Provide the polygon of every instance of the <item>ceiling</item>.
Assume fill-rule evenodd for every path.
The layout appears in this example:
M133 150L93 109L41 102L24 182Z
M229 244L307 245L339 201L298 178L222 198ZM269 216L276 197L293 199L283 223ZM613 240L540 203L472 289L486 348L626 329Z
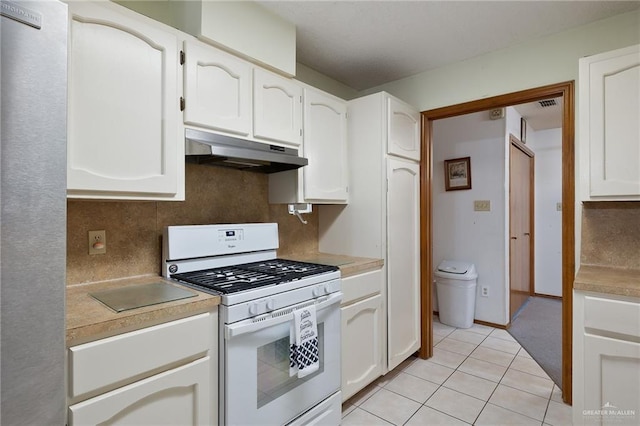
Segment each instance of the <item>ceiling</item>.
M640 8L640 1L430 1L426 0L408 1L281 1L257 0L263 7L295 24L297 29L297 61L358 91L367 89L421 72L518 44L527 40L548 35L591 22Z

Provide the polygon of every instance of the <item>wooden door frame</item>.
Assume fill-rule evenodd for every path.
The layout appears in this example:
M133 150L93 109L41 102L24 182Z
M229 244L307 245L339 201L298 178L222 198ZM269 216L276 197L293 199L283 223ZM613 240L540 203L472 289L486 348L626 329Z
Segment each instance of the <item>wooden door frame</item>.
M529 186L530 190L529 195L529 230L530 234L529 243L529 284L528 292L530 297L535 294L535 202L535 153L513 134L509 134L509 149L512 146L524 153L530 160ZM512 189L511 182L513 167L512 162L511 149L509 155L509 195L510 201L512 196ZM511 321L513 315L511 303L511 296L509 296L509 321ZM510 212L509 223L509 235L511 239L513 234L511 227L511 204L509 207ZM511 269L511 249L509 255L509 268ZM511 290L511 270L509 272L510 292Z
M432 315L432 274L433 270L432 221L433 194L431 185L433 176L433 121L492 109L500 108L562 96L563 100L562 125L562 307L562 366L563 400L570 405L572 401L572 292L575 271L575 86L575 81L564 82L435 109L421 112L421 153L420 235L421 283L421 346L419 354L423 359L433 356Z

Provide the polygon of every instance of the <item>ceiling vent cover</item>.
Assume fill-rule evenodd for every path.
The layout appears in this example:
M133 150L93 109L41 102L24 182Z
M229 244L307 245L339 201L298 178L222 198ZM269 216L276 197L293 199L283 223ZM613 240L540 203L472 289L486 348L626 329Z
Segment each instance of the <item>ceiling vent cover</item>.
M550 100L545 100L539 101L539 105L543 108L549 107L557 105L557 102L554 100L556 99L548 99Z

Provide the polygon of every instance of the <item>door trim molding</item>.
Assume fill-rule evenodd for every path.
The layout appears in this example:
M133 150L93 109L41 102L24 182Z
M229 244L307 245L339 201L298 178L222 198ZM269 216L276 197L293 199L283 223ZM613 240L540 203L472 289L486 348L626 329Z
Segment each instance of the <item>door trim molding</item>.
M572 401L572 291L575 271L575 92L575 81L564 82L430 110L422 111L421 152L420 236L421 258L421 323L422 345L419 354L423 359L433 356L432 315L432 287L433 279L432 240L432 209L433 143L432 136L433 124L435 120L536 101L559 96L563 96L562 143L562 321L562 368L563 400L570 405Z

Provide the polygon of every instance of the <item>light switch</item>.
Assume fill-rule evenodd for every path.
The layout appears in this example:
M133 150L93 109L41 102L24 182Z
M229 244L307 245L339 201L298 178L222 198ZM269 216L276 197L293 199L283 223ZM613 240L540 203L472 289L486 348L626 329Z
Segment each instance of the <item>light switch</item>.
M474 203L474 211L490 211L490 200L475 200Z

